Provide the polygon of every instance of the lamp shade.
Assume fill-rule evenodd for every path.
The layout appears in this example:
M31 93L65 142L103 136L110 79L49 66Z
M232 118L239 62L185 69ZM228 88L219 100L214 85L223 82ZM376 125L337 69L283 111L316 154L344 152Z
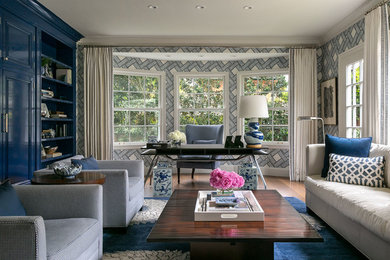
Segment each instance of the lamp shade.
M269 117L268 112L268 108L266 96L262 95L253 95L249 96L241 96L240 98L239 111L239 117L242 118L267 118Z

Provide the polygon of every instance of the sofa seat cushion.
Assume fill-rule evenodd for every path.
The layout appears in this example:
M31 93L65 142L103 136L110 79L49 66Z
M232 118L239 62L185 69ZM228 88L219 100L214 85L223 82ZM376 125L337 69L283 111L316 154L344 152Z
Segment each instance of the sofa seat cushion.
M129 201L130 201L138 196L139 196L140 193L144 194L144 184L142 178L138 177L130 177L128 178L129 184Z
M379 188L327 181L319 175L313 175L306 177L305 186L307 190L314 194L327 203L331 205L348 217L364 226L366 228L390 243L390 189L386 188Z
M96 242L99 237L101 227L96 219L84 218L71 218L67 219L61 219L45 220L46 237L47 245L47 259L75 259L91 246L92 243Z

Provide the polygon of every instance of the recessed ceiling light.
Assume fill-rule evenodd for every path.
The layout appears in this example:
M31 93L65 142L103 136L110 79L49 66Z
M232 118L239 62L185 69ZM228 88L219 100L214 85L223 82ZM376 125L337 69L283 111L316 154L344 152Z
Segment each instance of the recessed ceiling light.
M196 7L194 8L199 9L205 9L205 6L200 5L196 5Z
M151 9L156 9L159 7L155 5L148 5L148 8Z
M243 9L246 10L251 10L252 8L252 6L244 6Z

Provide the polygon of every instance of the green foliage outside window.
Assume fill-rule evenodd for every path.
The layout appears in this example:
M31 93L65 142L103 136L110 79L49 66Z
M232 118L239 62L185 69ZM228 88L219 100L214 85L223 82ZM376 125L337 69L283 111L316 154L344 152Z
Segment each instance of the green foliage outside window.
M223 124L224 100L224 83L223 78L209 77L202 77L198 78L188 77L184 77L179 79L179 121L180 129L178 130L184 131L186 124L210 125Z
M269 118L259 119L260 127L260 131L263 131L265 141L288 142L288 92L289 88L288 83L288 75L274 75L272 76L253 76L244 78L244 95L266 95L269 112ZM245 128L245 132L249 131L248 126L248 119L244 119Z
M146 142L148 137L152 135L159 136L160 119L159 98L160 85L158 77L154 77L129 75L124 75L114 74L113 94L114 116L114 143L121 143Z

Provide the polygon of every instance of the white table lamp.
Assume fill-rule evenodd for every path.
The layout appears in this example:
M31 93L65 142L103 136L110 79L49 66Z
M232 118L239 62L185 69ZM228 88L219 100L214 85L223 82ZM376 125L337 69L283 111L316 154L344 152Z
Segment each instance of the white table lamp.
M268 108L266 96L262 95L253 95L249 96L241 96L239 106L239 118L250 118L248 125L250 131L245 134L244 138L248 148L260 148L264 138L263 132L259 131L259 127L258 118L269 118L268 112Z

